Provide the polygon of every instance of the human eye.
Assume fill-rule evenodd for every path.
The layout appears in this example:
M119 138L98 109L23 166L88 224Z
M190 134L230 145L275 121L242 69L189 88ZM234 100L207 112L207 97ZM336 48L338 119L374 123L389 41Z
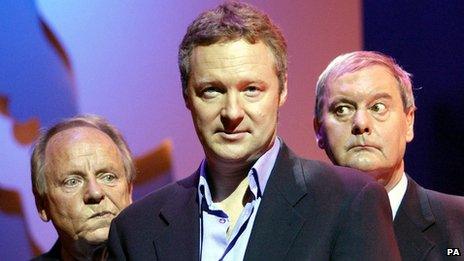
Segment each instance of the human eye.
M251 97L255 97L259 95L260 93L260 89L258 87L254 86L247 86L244 91L246 96Z
M117 178L117 176L115 174L111 173L104 173L104 174L100 176L100 178L104 183L109 184L114 182Z
M353 111L353 107L348 105L339 105L334 108L334 113L336 116L341 118L349 116Z
M376 113L379 114L384 114L386 112L387 108L385 104L378 102L380 103L375 103L370 109Z
M78 186L82 181L79 177L68 177L70 178L66 178L63 182L64 187L69 188L73 188Z
M206 98L207 99L211 99L216 97L220 95L221 94L221 90L219 88L212 86L211 87L207 87L202 89L201 93L202 97Z

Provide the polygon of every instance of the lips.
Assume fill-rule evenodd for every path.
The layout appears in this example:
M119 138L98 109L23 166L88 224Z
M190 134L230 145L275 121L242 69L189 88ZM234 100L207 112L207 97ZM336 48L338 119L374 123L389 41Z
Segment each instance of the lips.
M104 218L108 217L115 216L114 213L113 213L109 211L103 211L95 213L91 216L90 215L90 219L93 218Z
M355 144L348 147L348 150L372 150L370 149L380 150L380 147L376 145L372 144Z
M217 133L224 139L232 141L236 141L242 139L246 136L248 132L246 131L235 131L231 132L225 131L218 131Z

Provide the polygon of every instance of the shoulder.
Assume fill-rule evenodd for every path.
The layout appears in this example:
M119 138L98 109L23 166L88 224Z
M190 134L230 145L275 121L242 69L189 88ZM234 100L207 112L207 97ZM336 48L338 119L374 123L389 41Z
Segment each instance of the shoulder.
M461 224L462 227L464 227L462 220L464 220L464 197L446 194L439 192L427 189L420 187L424 192L427 196L432 210L435 215L439 217L444 216L450 222L458 224Z
M303 173L304 181L306 185L319 186L323 186L327 188L338 189L345 189L352 192L360 189L368 184L376 184L381 187L374 179L367 174L355 169L333 165L325 162L314 160L306 159L298 156L283 143L276 162L277 168L281 170L292 167L294 173ZM279 166L286 166L283 168L279 168Z
M354 169L337 166L324 162L301 158L294 153L283 143L280 151L273 171L276 177L271 177L269 182L274 186L281 188L284 187L294 187L294 184L301 189L310 193L314 199L325 201L330 200L348 202L361 193L373 193L379 195L375 197L387 197L384 187L367 174Z
M61 260L61 252L60 254L61 245L59 240L57 240L51 249L47 252L41 255L35 257L30 260L32 261L44 261Z
M122 211L115 219L113 223L120 224L134 224L134 217L137 217L137 222L140 222L153 220L152 216L159 214L160 209L174 199L179 198L179 196L195 189L197 176L195 172L194 174L186 178L167 185L149 194L143 198L133 203Z
M455 247L459 246L464 248L464 221L464 197L451 195L446 194L424 188L417 184L414 180L408 177L408 188L401 204L397 218L395 218L395 228L400 239L403 238L404 244L408 244L411 234L417 231L424 234L428 240L437 244L440 248Z
M433 205L445 206L453 210L460 211L464 213L464 197L447 194L423 188L422 189L424 190L428 197L431 203L435 204Z
M367 174L354 169L336 166L324 162L306 159L296 156L284 143L278 156L274 170L274 177L270 176L269 186L277 188L283 194L293 198L296 190L301 191L307 195L300 203L306 202L315 206L326 209L329 208L335 211L345 211L349 209L353 210L359 207L376 205L382 208L388 208L388 197L384 187Z
M332 165L324 162L311 160L301 159L300 157L300 161L303 167L306 184L312 188L323 188L323 190L328 192L333 191L332 193L355 194L367 187L377 190L384 190L382 186L367 174L354 169Z

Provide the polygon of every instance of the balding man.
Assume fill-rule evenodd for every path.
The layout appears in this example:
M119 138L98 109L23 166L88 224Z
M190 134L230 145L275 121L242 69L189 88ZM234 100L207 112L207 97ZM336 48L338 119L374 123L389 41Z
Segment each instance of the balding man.
M129 148L120 133L103 119L96 116L79 116L60 122L42 134L34 148L31 160L31 166L33 190L38 211L41 219L46 222L51 220L58 234L58 240L50 251L33 260L73 260L88 259L92 257L94 251L101 248L107 240L111 221L123 209L131 203L132 183L135 177L135 170ZM100 250L96 257L101 258Z

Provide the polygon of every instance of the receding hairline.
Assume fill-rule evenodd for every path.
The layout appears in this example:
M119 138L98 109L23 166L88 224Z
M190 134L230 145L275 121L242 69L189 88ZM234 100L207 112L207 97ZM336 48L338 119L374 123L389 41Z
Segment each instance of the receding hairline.
M78 125L76 126L71 126L68 128L61 129L51 135L46 142L44 148L43 157L44 171L44 175L49 172L48 167L50 163L50 154L51 145L55 146L57 145L63 147L75 142L80 143L84 142L85 138L90 143L98 143L102 144L106 142L107 145L110 145L112 150L116 151L123 168L124 168L124 160L123 153L119 147L116 143L108 134L94 126L88 125ZM91 133L104 137L105 142L101 141L90 141L96 137L89 138L91 135ZM77 129L83 129L91 132L86 133ZM125 177L129 182L129 177L127 177L127 173L125 173Z
M132 155L127 143L121 133L105 119L103 117L96 115L86 114L84 115L78 115L70 118L64 119L51 127L42 131L33 149L30 162L31 166L31 177L33 193L37 200L40 202L46 190L47 185L45 181L45 165L46 161L45 156L45 151L50 139L54 137L57 133L76 127L88 127L96 129L108 135L113 142L117 146L123 161L125 172L125 176L128 183L132 184L136 177L136 170L133 161Z

